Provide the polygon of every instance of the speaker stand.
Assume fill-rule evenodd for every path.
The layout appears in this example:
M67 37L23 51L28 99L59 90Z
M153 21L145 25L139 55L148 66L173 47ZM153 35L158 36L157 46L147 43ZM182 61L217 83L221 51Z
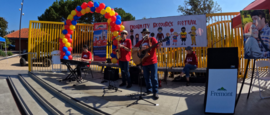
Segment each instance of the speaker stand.
M107 75L109 75L109 79L108 77L109 81L108 79L109 83L107 88L103 88L103 95L102 96L103 98L106 92L107 91L111 90L115 90L115 92L119 91L122 92L122 90L118 90L118 87L115 86L115 81L113 86L112 84L111 86L111 83L110 74ZM108 72L111 73L111 70L108 70ZM106 91L106 89L107 89L107 90Z

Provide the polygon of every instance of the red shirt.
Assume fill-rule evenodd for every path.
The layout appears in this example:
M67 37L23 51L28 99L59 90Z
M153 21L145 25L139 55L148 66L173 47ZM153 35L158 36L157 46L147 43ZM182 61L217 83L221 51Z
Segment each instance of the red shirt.
M106 46L107 44L107 40L106 39L101 41L103 42L102 43L101 42L102 46Z
M82 57L80 58L87 59L92 59L92 54L89 50L88 52L84 52L82 53ZM91 64L91 61L89 61L89 64ZM89 65L88 66L89 68Z
M158 33L157 36L157 38L164 38L164 37L163 33Z
M197 56L196 56L195 52L190 53L192 54L187 54L185 60L185 62L191 64L192 65L196 65L197 68L198 66Z
M157 46L151 49L149 53L150 53L150 56L146 57L142 63L143 67L144 66L155 64L157 63L156 50L156 49L158 46L157 44ZM146 40L145 39L142 46L148 45L149 47L149 39L151 39L152 46L153 45L154 45L158 43L156 39L157 38L152 37L150 38ZM139 41L135 46L135 47L139 47L141 44L143 40L143 39Z
M130 61L131 56L131 52L130 51L126 51L124 48L120 48L121 56L119 60L120 61ZM123 45L128 48L131 49L132 47L131 40L126 38L124 41L120 40L119 44ZM118 46L117 47L118 49Z

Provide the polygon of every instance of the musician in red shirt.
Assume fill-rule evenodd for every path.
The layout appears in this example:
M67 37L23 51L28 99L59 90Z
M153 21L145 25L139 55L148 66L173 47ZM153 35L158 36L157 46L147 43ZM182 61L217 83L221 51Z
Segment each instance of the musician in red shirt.
M92 59L92 54L89 50L88 52L88 46L86 45L83 46L83 51L81 59L79 59L79 61L88 62L89 62L89 64L91 63ZM81 64L78 64L77 67L77 74L79 79L81 79L81 68L85 67ZM87 66L89 67L89 65Z
M186 75L186 79L187 81L186 86L189 86L189 71L192 70L196 69L198 66L197 56L196 56L195 52L193 52L191 47L189 46L184 49L188 52L187 53L185 60L185 67L183 69L183 73L182 71L180 75L177 79L176 77L176 80L180 80L181 78L184 74Z
M143 60L142 64L144 79L145 77L146 89L147 90L146 93L148 94L153 93L153 97L154 99L158 99L159 97L157 93L158 93L158 78L157 73L158 69L157 68L157 64L156 49L159 48L160 48L160 44L153 48L149 51L150 55ZM144 37L144 39L140 40L135 46L134 51L138 51L141 49L138 47L142 46L142 50L144 50L158 43L155 37L149 37L150 31L146 28L142 30L142 32L141 32Z
M118 44L117 49L120 48L121 57L120 57L119 61L119 65L121 69L122 79L122 83L118 86L122 87L120 86L126 86L126 80L128 84L126 88L130 88L132 85L130 77L129 68L129 63L131 56L131 49L132 47L131 40L126 38L128 34L129 33L125 30L124 29L121 33L121 40L119 42L119 46Z

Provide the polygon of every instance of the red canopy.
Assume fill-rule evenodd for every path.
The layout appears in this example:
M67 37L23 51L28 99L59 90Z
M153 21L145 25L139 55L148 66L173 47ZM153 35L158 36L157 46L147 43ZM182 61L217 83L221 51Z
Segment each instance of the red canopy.
M242 10L258 10L265 9L269 9L270 12L270 7L269 3L270 5L270 0L256 0L254 1ZM240 12L237 16L232 19L232 28L240 27L241 25L241 19Z

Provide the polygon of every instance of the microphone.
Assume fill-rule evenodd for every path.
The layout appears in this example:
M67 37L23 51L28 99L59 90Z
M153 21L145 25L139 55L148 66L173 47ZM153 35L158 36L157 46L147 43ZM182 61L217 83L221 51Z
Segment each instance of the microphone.
M150 34L145 34L147 35L143 36L143 39L146 39L149 35Z

